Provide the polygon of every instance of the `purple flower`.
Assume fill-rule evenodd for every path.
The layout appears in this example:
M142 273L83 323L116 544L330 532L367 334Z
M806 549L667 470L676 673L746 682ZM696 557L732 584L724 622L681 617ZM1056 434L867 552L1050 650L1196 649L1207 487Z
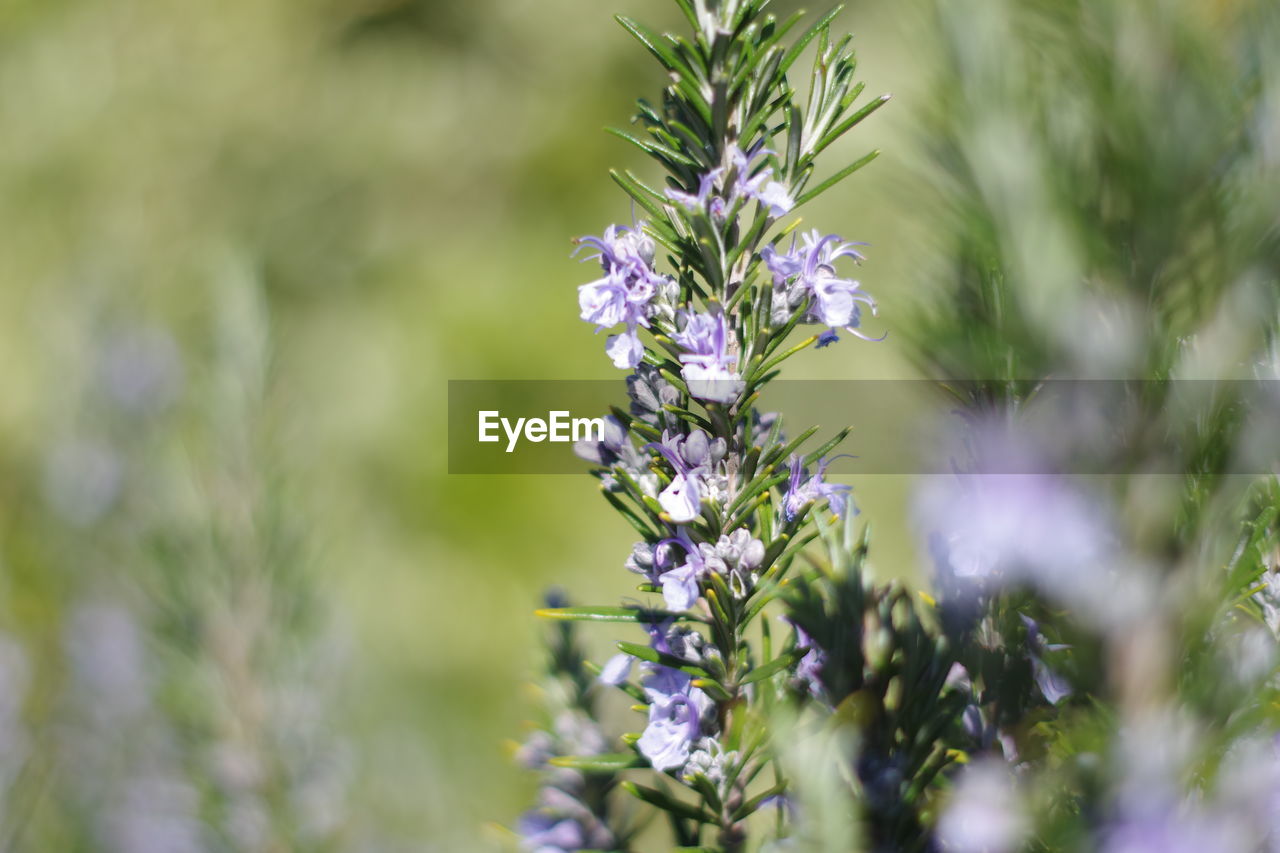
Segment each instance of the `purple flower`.
M1046 644L1036 621L1025 615L1019 614L1026 629L1029 654L1035 682L1045 699L1051 704L1057 704L1073 692L1070 682L1045 664L1042 658L1042 653L1068 649L1069 646L1061 644Z
M860 337L866 337L855 330L860 324L861 305L866 305L875 313L875 301L861 290L857 280L840 278L836 273L835 264L840 257L848 257L859 263L865 258L853 247L862 244L845 243L836 235L821 236L815 229L804 236L800 246L795 245L784 255L771 246L762 251L761 258L774 278L774 323L786 323L801 305L807 304L806 321L826 325L832 330L843 328ZM825 342L829 343L834 339L826 337Z
M629 323L626 330L622 333L608 337L606 341L606 352L614 366L620 369L633 369L643 361L644 348L638 336L636 324Z
M783 516L788 521L793 521L812 503L825 499L831 512L843 519L851 507L849 497L853 487L847 485L825 482L825 473L828 466L836 457L819 460L816 473L808 479L804 479L806 474L800 455L796 454L791 457L791 470L788 489L783 502Z
M668 405L678 405L680 401L680 393L674 386L661 376L659 370L652 365L642 363L636 368L634 373L627 377L628 395L631 401L630 414L644 423L659 429L663 429L675 424L679 420L664 409Z
M739 358L728 351L731 338L723 312L714 314L685 312L685 325L675 336L675 342L686 350L680 357L683 366L682 373L692 395L699 399L726 403L734 401L745 385L740 375L732 370Z
M719 741L711 737L703 737L695 746L681 774L684 779L691 782L698 776L702 776L715 786L722 799L728 799L731 790L729 786L732 769L742 760L738 751L726 751Z
M735 146L730 148L726 153L736 172L736 177L733 193L735 197L757 201L760 205L768 210L773 217L782 216L794 208L795 202L787 188L782 184L771 179L773 174L772 168L767 166L758 170L752 175L752 163L761 155L772 153L760 146L749 153L745 153Z
M622 684L629 678L633 663L635 659L630 654L620 653L612 657L602 668L597 680L604 684L615 686Z
M704 727L712 723L714 704L705 692L693 685L691 676L677 669L649 662L642 662L641 667L647 673L641 687L649 704L648 724L637 743L638 749L654 768L663 771L680 771L688 761L695 744L702 738ZM691 629L670 627L670 622L646 625L652 647L659 652L690 660L699 660L702 637ZM600 679L608 684L621 684L630 672L630 662L617 655L606 664Z
M663 444L652 444L648 446L656 449L670 462L675 470L674 478L659 495L658 500L662 508L676 524L688 523L699 516L701 503L700 472L696 466L689 465L679 454L671 451Z
M595 465L611 466L619 459L626 443L627 433L626 427L614 416L608 415L603 419L605 426L602 440L582 439L574 443L574 454Z
M656 245L642 230L641 226L630 228L615 225L608 228L602 238L590 237L581 238L578 243L597 249L587 260L598 260L605 274L603 278L579 287L580 318L596 325L598 331L625 324L626 331L608 338L606 350L615 366L630 370L641 363L644 351L637 334L638 327L648 327L650 318L656 311L655 298L672 288L671 280L652 270Z
M825 653L807 632L797 625L792 624L796 634L796 649L807 649L804 656L798 661L795 671L795 678L806 691L815 698L820 697L823 691L821 673L826 661Z
M696 194L673 188L666 189L666 197L691 212L707 212L715 221L722 221L739 202L756 201L774 217L782 216L794 208L795 202L786 186L773 179L773 167L754 168L758 157L772 153L760 145L747 154L734 145L725 150L724 164L709 171L702 176ZM724 178L732 169L733 183L726 185Z
M687 436L664 436L664 442L650 444L645 448L657 450L672 466L675 475L670 483L658 496L658 502L676 524L688 523L700 515L702 498L715 496L723 487L723 478L711 470L724 458L726 445L723 439L709 441L705 433L695 429Z
M839 335L833 330L827 330L819 335L818 340L815 345L816 348L824 348L839 341Z
M1246 830L1225 815L1219 816L1197 809L1189 811L1171 809L1167 812L1128 817L1111 827L1101 848L1106 853L1200 853L1211 850L1217 853L1240 853L1260 849L1252 844Z
M704 543L699 546L702 551L706 570L715 572L723 577L734 596L740 599L745 598L753 589L758 578L757 570L764 559L766 551L763 541L753 538L748 528L739 528L727 535L721 535L715 544Z
M702 689L692 686L692 677L681 671L655 664L643 685L644 692L650 703L648 723L637 744L639 750L656 770L680 770L687 762L695 742L701 738L704 719L709 721L714 704Z
M927 534L936 560L939 586L953 600L976 599L1001 586L1028 582L1103 629L1124 630L1150 599L1145 572L1118 548L1104 507L1064 479L1050 474L973 474L930 477L915 501L919 527Z
M572 818L565 818L540 811L531 811L521 817L518 826L519 833L522 837L522 846L536 853L557 853L587 849L586 835L580 823Z
M628 438L626 429L614 416L606 416L603 440L599 441L583 439L574 443L574 451L577 456L593 464L613 469L601 474L601 483L607 490L614 491L618 490L617 471L624 471L637 483L645 494L653 495L657 494L657 478L649 468L649 457L638 450L633 442Z
M938 823L937 835L944 849L965 853L998 853L1020 849L1029 828L1007 767L994 759L986 759L967 766L958 776L955 790Z
M635 544L624 565L627 570L643 576L651 583L656 583L659 572L656 566L655 546L643 541Z
M684 550L685 558L682 564L661 574L659 578L667 607L674 611L683 611L691 607L700 595L700 581L707 571L707 564L701 548L689 539L687 531L682 528L676 538L663 540L658 547L676 545Z
M705 173L700 180L699 189L695 195L672 188L666 189L666 194L669 199L679 204L691 212L708 211L715 220L722 221L726 215L726 209L724 199L717 195L713 195L715 184L720 180L725 170L722 166Z

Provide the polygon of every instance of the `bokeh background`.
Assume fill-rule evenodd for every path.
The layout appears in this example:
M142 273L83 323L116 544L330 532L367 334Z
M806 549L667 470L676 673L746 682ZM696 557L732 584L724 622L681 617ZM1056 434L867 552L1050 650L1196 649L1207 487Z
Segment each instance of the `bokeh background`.
M503 830L531 799L533 783L509 758L537 699L526 687L540 661L535 607L552 584L581 601L608 603L631 590L621 566L631 539L586 477L449 476L445 440L448 379L619 379L577 311L575 288L590 272L569 257L571 238L632 217L626 198L606 176L609 166L654 169L602 127L627 123L636 96L657 97L661 71L609 16L625 12L661 29L683 21L666 0L231 0L220 4L126 0L0 0L0 744L0 850L484 850L510 844ZM868 328L885 343L847 342L794 359L793 378L895 378L916 376L899 341L927 277L936 199L929 189L927 113L947 92L928 3L855 1L836 25L853 31L868 95L891 92L895 99L836 147L832 169L876 147L881 158L803 213L809 223L871 244L861 279L882 307ZM880 476L855 482L857 502L876 530L875 563L883 574L916 576L921 566L904 525L906 483Z

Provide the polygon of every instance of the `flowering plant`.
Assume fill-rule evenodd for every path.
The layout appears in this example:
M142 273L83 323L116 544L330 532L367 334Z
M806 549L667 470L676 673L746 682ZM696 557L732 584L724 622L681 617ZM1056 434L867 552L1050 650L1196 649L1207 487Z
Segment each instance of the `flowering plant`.
M1020 445L1005 428L1031 406L1053 364L1088 368L1089 348L1046 323L1052 312L1014 290L1033 291L1017 210L993 210L1008 187L957 185L955 288L919 318L913 353L961 402L963 443L952 455L957 474L925 484L916 499L916 516L935 562L933 592L912 595L900 581L878 581L868 567L869 535L858 526L850 487L829 480L831 454L848 430L813 448L816 426L787 437L780 417L755 406L788 357L863 332L876 303L851 274L865 259L857 244L815 229L800 235L794 211L873 160L875 151L816 183L819 155L888 100L886 95L861 105L849 36L832 37L835 10L804 29L766 14L767 0L677 0L693 35L659 35L626 18L618 19L670 75L660 105L639 102L640 136L614 131L658 162L666 177L658 187L627 170L612 174L643 218L578 242L601 276L579 288L580 317L608 335L605 353L627 376L629 407L612 409L603 440L580 443L607 500L640 536L625 563L650 599L644 605L547 607L548 619L634 626L637 636L599 666L555 653L577 711L527 749L548 780L540 805L521 822L526 847L541 851L635 848L644 836L646 809L665 815L672 845L680 849L962 850L1079 849L1145 850L1215 838L1231 851L1276 840L1263 807L1213 811L1238 774L1214 783L1189 750L1157 762L1141 751L1147 740L1217 730L1235 750L1273 738L1274 636L1241 627L1244 617L1274 623L1275 477L1254 480L1244 491L1219 488L1236 416L1220 402L1188 419L1173 416L1166 390L1131 401L1132 429L1035 437L1019 474L993 474L992 458ZM1152 459L1149 423L1181 436L1179 514L1154 541L1140 542L1115 503L1124 501L1065 475L1082 458ZM990 164L975 153L964 107L981 114L988 66L964 44L953 43L956 78L970 100L938 112L941 159L979 183ZM1160 585L1178 563L1230 539L1236 546L1224 572L1202 582L1207 609L1189 592L1174 602ZM1196 330L1172 309L1159 314L1144 375L1176 376L1169 341ZM1206 675L1215 654L1246 636L1266 647L1257 670L1229 679ZM608 688L630 697L642 718L610 746L596 702ZM1070 199L1080 233L1112 227L1119 180L1104 201ZM1167 659L1179 660L1232 697L1230 709L1214 702L1201 684L1170 689ZM816 47L807 97L794 90L787 75L810 44ZM1138 274L1102 251L1079 262L1116 279ZM1207 515L1212 498L1229 494L1246 507L1223 526ZM1134 264L1180 248L1151 237L1133 245ZM1189 794L1159 775L1190 769L1202 780ZM1055 309L1083 319L1089 306L1067 289ZM1159 212L1159 203L1134 195L1123 209ZM1274 340L1275 304L1267 302L1264 339ZM1098 52L1096 66L1123 69L1123 60ZM1230 254L1221 247L1194 260L1202 267ZM1063 37L1087 42L1093 29L1083 24ZM1218 159L1213 178L1235 187ZM1248 771L1272 779L1274 761ZM790 341L800 326L817 328L797 344ZM1148 760L1123 764L1132 749ZM1253 263L1275 264L1261 249Z

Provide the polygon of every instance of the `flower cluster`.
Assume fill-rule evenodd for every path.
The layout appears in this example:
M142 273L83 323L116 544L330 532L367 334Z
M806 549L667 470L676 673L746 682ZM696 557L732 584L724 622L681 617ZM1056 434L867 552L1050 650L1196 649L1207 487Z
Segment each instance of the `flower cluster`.
M678 771L684 768L696 744L715 732L714 704L705 692L694 685L689 674L662 664L641 662L644 677L642 683L643 694L648 703L648 722L637 743L637 748L655 769ZM661 654L695 662L701 659L703 641L700 635L688 629L664 623L647 626L652 648ZM620 685L629 677L634 657L622 653L611 659L602 670L600 680L604 684Z
M579 287L580 318L596 325L598 331L625 325L624 332L608 337L606 351L616 367L633 370L641 361L644 352L637 333L639 327L649 327L651 318L659 311L662 300L670 300L674 284L669 278L653 272L655 245L640 223L631 228L615 225L607 228L602 238L586 237L578 241L597 250L585 260L599 260L605 274L602 278Z
M723 313L695 313L685 311L683 315L684 324L675 337L675 342L684 349L679 358L682 365L681 374L692 396L700 400L729 403L737 399L745 384L734 368L739 358L731 349L736 343L731 334Z
M536 730L517 753L517 759L524 767L545 773L545 781L540 790L537 807L526 812L519 821L519 830L529 848L540 853L589 849L609 849L615 843L614 834L585 800L588 787L587 779L581 771L569 768L557 768L549 763L555 757L565 755L593 755L605 752L605 739L597 724L582 713L566 709L558 715L551 731Z
M819 500L825 500L833 513L842 518L853 508L849 498L851 487L843 484L828 483L825 479L826 470L834 458L820 460L815 473L806 479L806 472L800 455L791 456L788 488L783 500L782 511L785 518L790 521L799 518L808 507Z
M666 197L692 213L706 213L716 222L723 222L737 211L740 204L754 200L773 217L783 216L794 208L795 202L788 188L782 183L773 179L773 168L756 162L760 157L773 154L759 143L749 152L743 152L736 144L725 148L723 164L701 175L696 194L668 187Z
M862 290L859 281L839 277L834 266L838 258L847 257L859 263L866 258L854 247L863 244L845 243L836 235L821 236L819 231L813 230L803 236L798 246L794 240L788 252L780 253L771 245L762 251L762 259L772 276L774 289L773 318L775 323L786 323L797 310L805 310L804 321L827 326L833 337L837 329L845 329L860 337L864 337L857 329L861 323L861 306L865 305L874 313L875 301Z

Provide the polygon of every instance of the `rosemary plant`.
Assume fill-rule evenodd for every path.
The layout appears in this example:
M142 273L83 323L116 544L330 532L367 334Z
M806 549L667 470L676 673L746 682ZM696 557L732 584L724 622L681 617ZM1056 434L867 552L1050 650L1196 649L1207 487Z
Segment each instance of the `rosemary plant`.
M876 731L848 768L867 795L874 839L906 849L923 839L918 810L929 782L949 759L939 739L957 719L962 702L942 699L950 666L946 640L928 633L903 590L870 586L861 571L867 543L855 541L850 487L827 481L830 454L848 430L813 448L816 426L785 437L780 417L756 409L762 391L789 357L809 347L834 345L842 331L861 339L863 312L875 313L875 302L847 272L865 259L855 244L816 230L798 236L793 212L872 161L877 151L828 174L817 161L832 144L887 102L887 94L860 104L850 36L834 37L830 28L839 8L802 27L800 14L781 22L766 12L768 0L678 1L692 31L690 36L658 35L626 17L618 20L657 60L672 80L658 104L639 101L640 134L613 131L657 161L666 177L658 186L629 171L612 173L645 219L578 241L604 276L578 288L581 318L610 334L605 349L616 367L628 370L629 409L614 408L604 440L581 444L577 451L595 465L605 498L640 536L625 566L640 577L639 591L661 595L661 607L550 607L544 617L640 625L649 643L623 641L598 678L630 696L646 719L642 730L623 736L624 752L554 757L550 764L595 775L651 767L652 778L623 780L619 787L665 815L678 848L744 850L750 833L787 838L795 805L773 746L766 710L780 702L811 704L830 717L852 697L878 708ZM526 817L526 841L536 849L584 849L600 836L577 807L545 808ZM815 48L807 95L797 93L788 76L809 45ZM784 598L793 632L775 643L766 608ZM801 571L800 553L824 531L828 557ZM609 836L620 848L635 828L614 825ZM848 633L854 625L873 636L872 651Z

